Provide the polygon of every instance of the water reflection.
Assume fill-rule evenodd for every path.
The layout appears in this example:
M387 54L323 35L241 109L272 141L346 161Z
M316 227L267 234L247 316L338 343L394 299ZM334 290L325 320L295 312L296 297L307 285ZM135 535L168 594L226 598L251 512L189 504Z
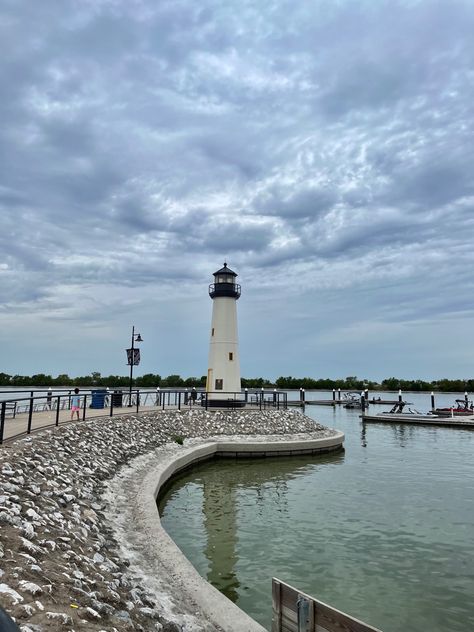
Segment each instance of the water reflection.
M452 433L454 429L448 426L444 427L440 426L418 425L411 425L408 423L388 423L383 421L377 422L366 422L361 420L360 427L360 442L362 447L366 448L368 445L368 426L372 426L374 430L384 428L386 432L391 435L396 445L401 448L407 448L409 445L421 440L425 440L428 435L433 443L443 442L444 433ZM465 428L459 428L455 430L467 431ZM468 431L472 430L467 428Z
M210 476L203 485L203 504L204 526L207 537L207 544L204 553L209 563L207 579L211 584L218 587L231 601L236 602L238 595L238 589L240 585L235 573L237 536L236 531L236 515L235 486L224 483L215 476Z
M344 460L344 451L334 455L257 459L218 459L189 470L175 482L171 490L159 500L159 510L166 529L166 507L174 502L181 493L185 494L183 510L190 505L196 514L196 492L199 487L203 533L202 550L206 559L206 570L199 569L209 582L236 604L241 594L241 586L236 569L239 559L239 532L246 528L242 523L241 515L251 510L252 528L259 522L266 524L266 509L270 504L281 521L289 521L288 497L290 481L299 480L316 467L326 464L340 465ZM193 492L190 496L188 486L191 480ZM186 546L178 543L186 554Z

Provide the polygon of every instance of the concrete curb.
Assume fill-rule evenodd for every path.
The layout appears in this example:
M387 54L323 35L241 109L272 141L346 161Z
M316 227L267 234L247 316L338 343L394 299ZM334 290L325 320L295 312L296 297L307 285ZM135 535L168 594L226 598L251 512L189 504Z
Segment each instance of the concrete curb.
M264 628L240 609L204 579L199 574L162 527L156 507L156 500L162 488L176 474L198 462L215 456L242 457L264 456L269 457L335 452L343 448L344 434L338 431L331 437L319 438L309 435L246 437L241 436L188 441L182 446L168 444L143 457L137 457L140 461L138 469L132 467L109 486L108 503L114 505L111 522L125 554L129 556L134 570L142 575L144 580L155 593L167 591L170 601L191 614L183 619L184 629L199 629L199 623L210 622L212 626L231 632L265 632Z

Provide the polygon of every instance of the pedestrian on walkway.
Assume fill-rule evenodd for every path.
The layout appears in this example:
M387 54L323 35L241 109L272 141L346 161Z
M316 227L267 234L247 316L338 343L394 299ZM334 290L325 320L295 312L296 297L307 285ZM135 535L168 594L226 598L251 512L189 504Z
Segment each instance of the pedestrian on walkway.
M74 395L72 395L71 400L71 420L75 419L74 418L74 414L75 412L77 416L77 420L79 420L80 403L79 388L76 387L74 390Z

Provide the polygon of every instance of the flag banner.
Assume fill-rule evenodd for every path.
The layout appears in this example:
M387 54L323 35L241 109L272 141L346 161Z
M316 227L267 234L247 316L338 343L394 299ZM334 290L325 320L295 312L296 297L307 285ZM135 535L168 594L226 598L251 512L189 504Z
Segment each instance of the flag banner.
M127 364L130 365L139 365L140 361L140 349L133 349L129 348L131 349L126 349L127 357ZM132 357L132 351L133 353L133 360Z

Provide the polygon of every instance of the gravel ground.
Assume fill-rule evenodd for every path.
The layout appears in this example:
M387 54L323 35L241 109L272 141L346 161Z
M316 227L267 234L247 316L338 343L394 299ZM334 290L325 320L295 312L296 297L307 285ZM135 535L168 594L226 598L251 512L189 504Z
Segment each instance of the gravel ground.
M225 435L286 435L309 433L323 437L332 436L334 431L321 426L298 411L241 411L225 412L193 409L184 411L163 411L76 423L39 433L0 448L0 604L17 622L22 632L89 631L120 632L124 630L177 632L183 628L164 613L156 596L147 593L136 576L130 572L128 562L119 556L119 546L105 517L103 493L107 482L115 476L121 466L161 445L186 438Z

